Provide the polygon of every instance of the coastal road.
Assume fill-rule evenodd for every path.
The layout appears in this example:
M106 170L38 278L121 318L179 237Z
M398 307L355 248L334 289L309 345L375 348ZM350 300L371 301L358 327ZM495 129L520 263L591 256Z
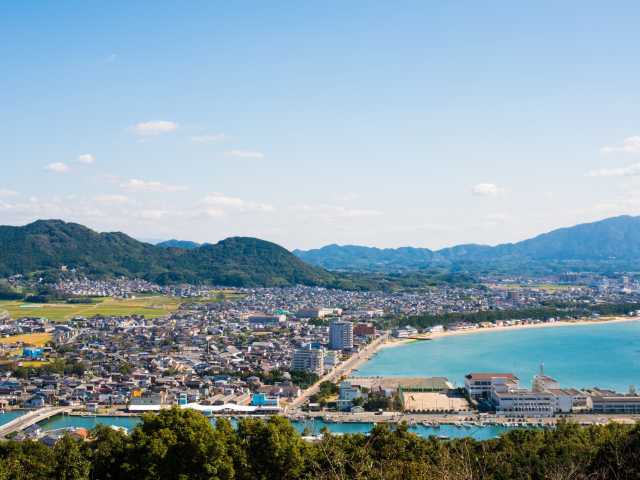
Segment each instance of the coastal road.
M347 360L341 363L335 368L323 376L315 383L301 393L301 395L294 400L288 405L287 409L294 409L303 405L310 397L319 392L321 382L330 381L332 382L344 375L347 375L363 363L370 359L381 345L389 339L389 332L384 332L381 336L377 338L363 349L353 355Z
M11 433L20 431L30 426L62 413L69 412L74 408L71 407L46 407L29 412L1 426L0 427L0 439Z

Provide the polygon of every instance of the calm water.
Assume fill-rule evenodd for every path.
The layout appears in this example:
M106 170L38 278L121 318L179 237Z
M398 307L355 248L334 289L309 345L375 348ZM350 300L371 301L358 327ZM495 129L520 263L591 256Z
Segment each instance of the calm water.
M68 427L82 427L90 429L100 424L124 427L131 431L141 420L137 417L117 417L105 416L91 417L69 416L58 416L42 424L43 430L53 430ZM493 426L466 428L449 425L444 425L438 428L419 426L411 426L410 430L419 435L425 437L433 435L438 436L446 436L450 438L458 438L468 436L481 440L493 438L508 430L508 427ZM322 428L326 426L332 433L367 433L373 428L373 423L325 423L319 420L304 422L293 422L294 427L301 433L307 426L315 434L319 434Z
M356 373L365 376L444 376L457 385L462 385L466 374L472 372L513 372L521 379L521 384L528 386L543 361L545 373L557 379L565 387L585 388L595 386L610 388L626 392L631 384L640 387L640 322L619 323L572 326L509 331L483 332L418 342L382 350Z
M13 411L6 412L4 413L0 413L0 425L3 425L21 416L27 412L24 410L15 410Z

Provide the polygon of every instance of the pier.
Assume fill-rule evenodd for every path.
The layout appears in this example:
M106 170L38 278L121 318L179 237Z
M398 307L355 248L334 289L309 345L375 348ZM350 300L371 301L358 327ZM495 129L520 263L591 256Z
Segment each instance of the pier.
M0 438L6 437L9 434L23 430L28 427L60 414L72 412L73 407L47 407L29 412L1 426L0 427Z

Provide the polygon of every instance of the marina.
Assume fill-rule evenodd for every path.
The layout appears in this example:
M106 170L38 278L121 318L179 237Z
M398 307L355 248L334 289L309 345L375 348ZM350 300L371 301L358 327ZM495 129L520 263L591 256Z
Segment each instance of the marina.
M410 431L422 437L458 438L467 437L472 437L479 440L494 438L516 427L512 426L495 425L453 424L446 424L440 425L427 423L415 423L409 426ZM82 428L91 429L99 425L104 425L124 428L130 431L141 422L141 418L134 416L95 416L59 415L44 422L40 425L44 431L58 430L65 428ZM370 422L338 422L312 418L304 420L295 420L291 423L299 432L317 436L326 428L333 434L339 434L368 433L376 423ZM232 424L236 424L237 418L231 417ZM215 417L211 417L211 421L215 424Z

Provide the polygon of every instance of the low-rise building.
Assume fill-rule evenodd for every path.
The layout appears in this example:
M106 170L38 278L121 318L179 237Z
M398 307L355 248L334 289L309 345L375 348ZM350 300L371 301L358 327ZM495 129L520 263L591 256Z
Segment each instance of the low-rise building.
M633 414L640 414L640 396L636 394L623 394L609 391L595 390L591 392L590 400L592 411L596 413Z
M339 398L337 401L337 406L339 410L349 410L352 405L354 400L362 397L363 395L361 391L358 387L354 386L348 381L342 381L339 386Z
M519 379L511 373L471 373L465 376L465 389L470 397L474 399L490 399L493 390L497 388L498 390L505 391L509 389L515 389L519 388Z

